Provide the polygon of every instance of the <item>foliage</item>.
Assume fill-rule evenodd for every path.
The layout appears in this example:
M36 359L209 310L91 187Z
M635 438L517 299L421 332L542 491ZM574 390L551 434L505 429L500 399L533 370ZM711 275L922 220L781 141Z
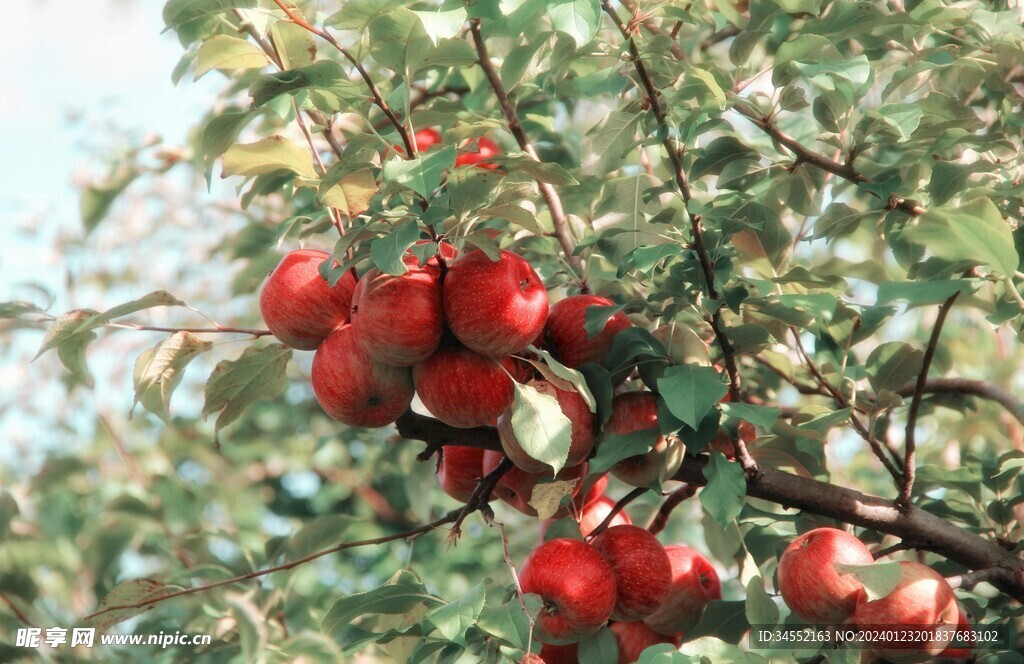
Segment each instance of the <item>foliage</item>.
M778 556L796 533L838 522L855 524L859 538L880 550L907 537L900 521L868 527L849 504L834 512L796 509L758 483L757 467L817 480L820 491L850 487L924 510L961 529L968 541L906 541L946 577L968 574L986 543L1020 556L1024 408L1011 394L1020 387L1021 257L1024 31L1014 2L802 0L600 3L596 0L429 2L218 0L167 0L163 16L186 52L173 77L224 76L223 98L197 125L187 158L173 165L211 183L214 172L237 185L239 229L204 221L218 258L232 264L223 308L236 325L146 325L155 307L173 307L172 318L204 295L151 283L104 312L81 308L55 316L26 301L0 305L10 331L30 327L40 340L38 367L60 361L70 391L90 387L89 348L111 333L147 335L135 358L119 357L131 422L108 422L77 449L53 455L31 478L0 470L0 594L4 635L25 621L70 626L92 612L271 568L343 543L395 536L394 543L349 549L248 581L96 616L94 625L140 633L180 630L215 634L207 650L153 650L157 662L198 655L228 661L326 660L362 652L397 661L503 661L537 647L503 559L503 534L471 514L457 544L441 530L402 536L458 507L438 490L432 462L416 461L424 444L384 431L347 429L320 412L308 389L309 357L262 339L254 294L283 249L307 243L334 250L321 271L333 283L349 268L403 272L402 254L420 239L485 250L511 249L527 258L552 292L594 291L621 305L638 327L618 335L605 364L570 372L547 357L547 372L587 386L600 422L606 421L616 372L659 393L660 430L681 437L693 455L722 433L730 445L683 464L701 496L677 509L660 539L705 548L726 578L724 600L714 602L679 652L655 646L640 661L805 661L814 651L751 651L744 636L750 624L799 624L772 590ZM109 179L83 190L84 233L119 222L116 198L156 174L134 167L134 151ZM976 623L1021 626L1020 593L1008 583L963 588L957 595ZM679 360L650 330L669 323L709 343L710 361ZM496 505L498 520L509 524L511 559L519 562L537 542L534 522ZM569 443L538 426L529 454L559 468ZM491 169L454 166L485 135L503 146ZM512 420L526 427L553 405L523 387ZM409 138L426 127L441 127L445 146L418 153ZM639 516L656 511L663 497L651 490L629 509ZM1021 661L1018 642L980 661ZM606 469L623 456L606 447L592 461ZM101 659L138 657L137 651L82 652ZM738 428L753 424L757 436L744 447ZM0 659L21 656L13 644L0 644ZM645 365L663 369L648 381Z

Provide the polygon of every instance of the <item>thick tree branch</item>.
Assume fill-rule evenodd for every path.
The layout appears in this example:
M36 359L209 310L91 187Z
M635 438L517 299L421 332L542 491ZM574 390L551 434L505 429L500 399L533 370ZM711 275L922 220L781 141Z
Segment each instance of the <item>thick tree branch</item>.
M937 553L972 570L991 570L991 583L1014 599L1024 602L1024 559L998 544L917 507L902 512L889 500L825 482L762 466L756 475L747 477L747 495L776 503L788 508L806 511L917 543L915 547ZM444 444L468 444L485 449L502 450L496 429L488 427L466 430L454 429L429 418L399 420L399 433L405 437L432 443L444 438ZM707 484L703 471L708 458L688 456L673 479L699 487ZM468 432L465 440L459 439L459 432Z
M924 355L921 369L918 375L908 414L905 432L905 441L903 471L903 478L897 503L900 508L904 510L908 509L911 503L911 497L915 476L916 432L917 420L930 366L935 353L944 323L959 294L957 292L947 298L940 307Z
M470 19L470 29L478 56L478 62L498 100L501 109L510 130L521 150L535 160L540 161L521 124L514 106L500 78L491 61L485 40L482 36L479 19ZM580 258L575 252L576 248L569 231L567 218L559 195L551 184L537 180L539 190L550 212L556 237L569 264L574 271L582 292L589 292L585 271Z

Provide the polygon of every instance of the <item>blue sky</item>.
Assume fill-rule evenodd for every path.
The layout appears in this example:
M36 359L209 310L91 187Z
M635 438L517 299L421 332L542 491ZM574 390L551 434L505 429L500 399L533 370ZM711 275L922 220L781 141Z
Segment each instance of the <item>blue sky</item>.
M45 306L47 294L53 298L52 314L83 306L102 308L110 302L77 301L83 294L67 295L76 269L90 269L100 260L88 243L76 258L59 249L85 238L78 211L79 195L75 182L104 173L104 165L96 159L116 134L107 127L137 135L156 132L168 145L183 145L188 128L201 118L219 82L214 75L193 84L189 75L176 89L169 76L184 51L171 32L163 35L162 0L32 0L4 3L5 37L0 43L0 69L3 73L0 105L0 302L23 298ZM126 414L131 399L130 364L117 372L128 381L104 386L102 359L98 363L96 395L81 395L70 403L62 385L53 380L54 353L29 364L41 340L41 333L25 332L0 336L0 363L5 364L0 393L0 464L22 461L38 462L42 451L60 446L60 434L42 430L46 418L85 426L93 399L112 398L119 414ZM154 289L151 284L137 284L140 292L130 292L121 302Z

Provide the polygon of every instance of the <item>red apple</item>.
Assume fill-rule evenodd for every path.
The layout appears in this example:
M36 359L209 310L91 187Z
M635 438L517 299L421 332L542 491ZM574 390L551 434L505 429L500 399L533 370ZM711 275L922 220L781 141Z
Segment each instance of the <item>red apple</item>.
M650 429L652 448L650 452L623 459L614 466L611 473L620 480L633 486L644 487L675 474L682 462L686 447L677 438L667 439L658 429L657 398L652 392L633 391L618 394L613 398L611 415L603 430L604 434L623 435Z
M616 504L615 500L606 496L600 496L599 498L583 507L580 517L580 530L583 537L587 537L592 531L604 521L614 508ZM609 523L609 528L619 525L631 525L632 521L624 510L619 510Z
M565 466L572 466L580 464L588 458L594 446L594 416L583 397L575 390L569 391L558 388L546 380L536 379L527 383L543 394L555 397L563 414L568 418L571 426L571 441ZM529 456L518 441L513 430L511 420L512 412L510 408L499 417L497 427L502 446L507 456L522 470L532 473L544 472L549 466Z
M534 473L527 473L514 466L501 477L493 492L494 496L526 515L537 516L537 510L529 504L532 497L534 488L539 484L553 480L564 481L576 480L576 485L572 492L573 497L579 493L583 479L586 475L588 464L584 463L576 466L565 467L553 479L550 472ZM483 471L485 475L495 469L505 455L500 452L489 450L483 456ZM562 508L554 515L557 519L566 514L567 510Z
M262 316L268 328L280 342L292 348L302 350L314 350L333 330L349 321L349 311L357 279L347 270L333 288L319 275L319 265L330 257L329 253L313 250L297 250L287 254L269 276L260 294L259 303Z
M596 335L589 338L585 329L586 311L590 306L614 306L615 302L595 295L577 295L560 300L550 307L548 318L545 328L545 342L555 357L564 365L575 368L586 362L603 363L614 338L618 332L632 326L628 317L620 311L609 318L602 330Z
M539 655L543 664L579 664L578 653L578 644L557 645L542 643L542 647L540 651Z
M534 634L542 643L560 645L578 642L587 636L600 630L609 619L616 601L616 585L610 565L600 553L582 540L562 538L543 543L526 558L518 573L522 592L538 594L543 599L544 605L536 619Z
M863 585L851 574L843 575L836 571L834 564L867 565L873 563L873 556L864 544L854 536L844 531L833 528L817 528L796 538L780 557L778 569L778 589L789 608L798 616L809 623L826 625L842 623L854 610L863 591Z
M479 137L475 150L465 150L460 152L456 159L455 164L455 168L466 165L474 165L480 168L491 169L497 168L497 164L493 163L486 163L486 160L494 156L501 154L501 149L496 143L485 137Z
M583 487L587 489L581 504L584 507L593 502L597 501L603 497L608 485L608 480L607 473L592 477L588 477ZM589 488L586 487L589 483Z
M949 659L966 660L971 658L974 654L970 639L964 638L966 645L963 647L955 647L952 643L941 652L940 657ZM958 610L959 614L957 626L957 632L969 632L971 628L967 617L964 611L958 606Z
M643 622L614 622L609 626L615 637L618 648L618 664L632 664L638 661L642 652L652 646L667 643L678 646L680 642L678 638L662 635L652 630Z
M356 341L362 350L376 361L393 366L412 366L428 358L438 348L444 327L443 311L441 297L440 270L429 265L424 267L413 267L403 274L395 277L372 268L360 279L353 296L351 319Z
M591 544L608 559L615 576L617 589L617 599L612 616L614 620L628 622L642 620L655 612L668 596L672 578L671 564L664 548L654 535L642 528L632 525L619 525L603 531L592 540Z
M426 408L438 419L454 427L466 428L494 424L502 413L512 405L514 394L513 381L505 371L512 365L503 368L502 362L482 355L463 347L440 347L428 358L413 368L413 377L417 393Z
M465 446L447 445L442 448L441 457L437 470L437 476L443 490L450 496L456 500L464 503L469 500L479 480L483 475L482 465L484 450Z
M505 357L525 348L543 328L547 313L547 293L542 281L524 258L505 250L501 250L499 260L493 262L482 250L476 249L462 255L451 264L444 281L443 294L444 310L450 329L465 346L482 354L493 357Z
M422 153L428 151L431 147L442 143L442 138L440 133L436 130L432 128L427 128L415 132L413 137L417 152ZM398 153L405 154L404 146L399 145L395 145L394 148Z
M959 620L959 610L953 590L942 576L927 566L917 562L900 561L900 582L886 597L869 602L866 592L860 595L855 609L850 619L851 623L862 629L894 630L902 638L905 632L932 630L955 630ZM949 639L928 641L891 641L875 642L870 649L873 654L894 664L907 664L928 661L943 651L949 644Z
M330 417L350 426L380 427L393 422L408 409L414 394L412 377L409 369L383 365L371 359L356 345L352 325L344 325L329 336L320 346L314 356L311 371L312 388L318 401Z
M643 621L646 625L659 634L674 637L692 629L698 624L707 605L713 600L721 599L722 589L718 575L708 559L692 548L682 545L671 545L664 547L672 567L672 578L668 598L657 610Z

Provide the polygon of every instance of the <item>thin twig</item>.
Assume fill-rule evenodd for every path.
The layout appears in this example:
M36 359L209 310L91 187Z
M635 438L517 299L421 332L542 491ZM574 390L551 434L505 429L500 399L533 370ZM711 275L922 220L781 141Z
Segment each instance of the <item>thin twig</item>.
M988 381L975 380L960 378L932 378L927 380L925 387L925 393L941 393L964 394L976 396L998 403L1020 422L1024 425L1024 403L1009 391ZM909 383L896 391L898 395L906 397L912 395L916 388L916 383Z
M872 180L854 168L852 160L842 164L808 148L781 130L770 117L761 117L747 106L735 105L733 109L747 118L776 142L789 150L796 156L797 160L838 176L859 185L870 184ZM926 212L925 208L912 200L893 197L886 202L886 209L897 209L911 216L918 216Z
M508 540L504 525L491 519L491 525L498 527L503 547L503 555L505 563L509 570L524 614L527 618L529 626L526 644L525 651L529 653L532 641L535 623L535 618L529 611L522 588L517 570L510 554Z
M646 530L656 535L662 531L667 525L670 516L672 512L676 507L696 494L697 487L688 483L684 483L682 487L671 493L662 503L658 510L652 518Z
M12 612L19 621L28 626L32 626L33 624L22 610L4 593L0 592L0 597L10 608Z
M489 473L479 480L470 498L459 512L450 531L450 540L455 542L461 534L461 526L466 517L477 510L483 508L488 502L495 487L503 475L513 468L514 463L505 455L497 466Z
M710 298L716 301L708 321L711 326L722 353L729 379L729 393L734 402L741 402L741 381L733 346L725 331L721 315L722 305L715 281L714 264L705 242L701 216L688 210L694 250L699 260ZM644 91L649 107L660 125L667 129L670 125L667 113L660 100L660 93L654 84L628 27L621 19L609 0L602 0L602 8L611 19L627 43L630 58ZM689 182L682 161L682 155L670 132L666 132L663 144L672 165L673 177L684 203L689 204L692 198ZM747 474L756 472L756 464L741 440L737 444L737 457Z
M200 334L225 333L243 334L258 337L272 335L272 331L265 329L239 328L224 326L219 326L212 328L190 327L170 327L154 326L126 323L112 323L105 323L105 327L110 327L145 331L166 332L172 333L181 332L186 332Z
M649 490L647 487L636 487L614 505L610 512L606 516L586 537L587 540L592 540L607 528L616 515L629 504Z
M899 462L897 457L890 458L881 444L867 426L863 424L858 416L851 409L850 420L855 430L869 445L872 451L897 483L901 482L902 474L895 464ZM850 408L850 403L842 393L828 382L814 363L812 359L803 346L797 330L791 327L796 349L808 370L818 383L833 399L842 408Z
M501 80L490 59L486 43L482 36L479 19L470 19L470 29L478 56L478 62L497 98L510 132L516 140L521 150L535 160L540 161L521 124L515 109ZM581 259L575 252L575 244L569 232L567 219L560 197L554 187L549 183L537 180L538 188L550 212L557 239L568 262L574 271L582 293L589 292L584 268Z
M920 548L918 544L905 540L890 546L879 550L872 553L874 560L878 560L884 557L903 551Z
M945 300L939 308L929 341L925 351L921 369L918 375L907 418L903 470L903 479L897 504L901 510L908 510L911 504L911 497L915 476L916 437L915 432L919 411L927 380L927 375L934 356L945 320L959 295L958 291Z
M276 572L288 570L328 555L348 549L386 543L399 540L412 538L435 529L445 524L454 522L460 515L461 510L454 510L441 518L413 529L392 535L340 544L315 552L280 565L250 572L227 579L192 587L153 597L133 603L108 606L83 618L87 620L115 611L144 608L172 598L190 595L272 574Z

